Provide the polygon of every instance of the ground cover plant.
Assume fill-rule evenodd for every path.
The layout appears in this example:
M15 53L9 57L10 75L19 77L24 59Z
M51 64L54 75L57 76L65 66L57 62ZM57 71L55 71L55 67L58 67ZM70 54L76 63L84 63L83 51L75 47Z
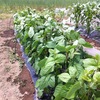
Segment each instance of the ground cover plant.
M23 45L25 53L26 53L29 58L28 60L31 64L32 66L35 70L38 77L38 79L36 83L36 87L38 90L38 97L44 100L46 99L49 100L99 100L100 98L99 94L100 92L100 56L96 55L97 56L93 57L87 54L83 51L83 46L86 47L92 47L90 44L80 37L80 33L75 31L76 30L70 30L70 27L65 28L65 24L57 22L54 11L45 10L40 12L35 10L28 9L15 14L14 17L14 21L16 33L16 37L20 40L21 45Z

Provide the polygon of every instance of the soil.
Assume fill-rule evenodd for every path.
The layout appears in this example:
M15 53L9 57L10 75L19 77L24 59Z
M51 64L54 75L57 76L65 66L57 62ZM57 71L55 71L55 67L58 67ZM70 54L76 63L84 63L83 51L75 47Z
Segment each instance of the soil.
M100 43L90 38L84 37L86 36L81 35L82 39L83 38L88 42L95 48L99 50L100 50Z
M20 46L17 42L16 44L16 39L15 39L13 27L12 18L10 19L6 19L0 20L0 100L33 100L33 96L35 89L34 90L34 85L31 78L30 74L26 67L24 63L24 61L22 57L22 54L20 50Z

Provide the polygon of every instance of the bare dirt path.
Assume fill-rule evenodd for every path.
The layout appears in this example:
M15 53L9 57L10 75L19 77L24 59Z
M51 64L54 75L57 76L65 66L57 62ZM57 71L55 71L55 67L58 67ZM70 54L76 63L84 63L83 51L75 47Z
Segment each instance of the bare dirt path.
M29 73L25 66L25 65L21 56L20 46L19 46L17 42L17 50L15 54L15 37L13 33L14 33L13 28L13 24L11 22L13 21L10 19L3 19L5 20L0 20L0 100L33 100L34 89L32 81Z

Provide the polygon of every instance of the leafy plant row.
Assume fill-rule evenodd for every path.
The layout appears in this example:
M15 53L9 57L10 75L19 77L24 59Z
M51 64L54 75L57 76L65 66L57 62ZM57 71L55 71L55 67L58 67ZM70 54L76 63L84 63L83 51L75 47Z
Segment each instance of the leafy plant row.
M85 4L79 4L79 3L73 6L72 10L73 14L73 18L75 22L75 27L78 28L80 26L86 27L88 35L90 33L91 29L91 28L97 30L98 29L99 31L100 26L99 28L100 24L100 3L98 2L99 3L95 2L89 2Z
M83 51L83 46L88 47L93 47L83 39L81 38L79 33L73 30L64 29L62 24L57 22L54 18L54 12L52 11L42 11L40 12L33 10L28 9L15 14L14 17L15 30L17 31L16 37L20 39L20 43L24 46L24 50L27 55L28 55L29 59L28 61L30 62L32 66L35 70L38 77L39 78L36 83L36 87L38 90L38 97L44 100L99 100L100 98L100 94L99 96L100 90L100 56L98 56L98 55L94 57L90 56Z

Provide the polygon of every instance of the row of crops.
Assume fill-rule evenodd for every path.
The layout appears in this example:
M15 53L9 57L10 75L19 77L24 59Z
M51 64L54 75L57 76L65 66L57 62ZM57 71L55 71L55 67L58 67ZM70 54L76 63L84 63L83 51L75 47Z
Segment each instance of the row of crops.
M90 34L92 29L93 32L93 30L97 30L100 31L100 3L97 4L96 2L91 3L89 2L85 4L80 5L82 4L78 4L74 5L73 10L72 8L73 12L72 10L73 14L73 18L75 22L75 27L77 28L81 26L85 28L86 28L86 32L89 36L89 32Z
M15 14L14 17L15 30L17 31L16 37L20 39L20 42L22 46L23 44L25 54L27 54L28 58L28 62L30 62L32 67L35 69L36 74L38 77L38 79L35 86L37 88L38 92L38 97L42 100L94 100L100 100L100 58L99 54L94 57L89 55L84 52L83 47L87 47L92 48L92 46L82 38L80 37L80 33L67 26L59 21L56 20L56 16L55 11L46 10L40 11L33 10L29 9L28 9L26 10L25 10ZM78 9L78 6L75 6L77 9L73 8L78 11L76 13L75 11L76 21L76 26L78 27L80 20L81 15L78 18L78 16L80 12L80 8ZM91 17L90 20L91 22Z

